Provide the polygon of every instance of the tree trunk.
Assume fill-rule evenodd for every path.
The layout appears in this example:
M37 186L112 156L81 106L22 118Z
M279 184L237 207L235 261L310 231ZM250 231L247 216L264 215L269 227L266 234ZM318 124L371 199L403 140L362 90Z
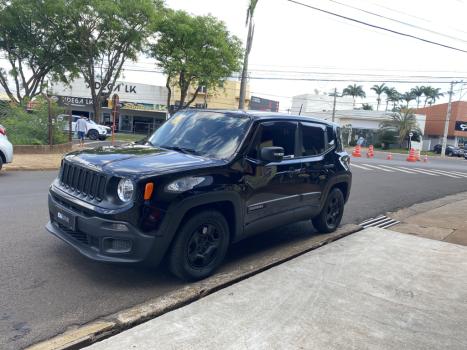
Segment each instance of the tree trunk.
M248 66L249 54L251 50L252 43L253 37L253 21L250 17L246 48L242 73L239 101L239 109L244 109L245 105L246 89L247 80Z
M377 111L379 111L379 108L381 100L378 96L377 103Z
M167 100L167 119L169 119L171 114L170 113L170 107L172 92L170 85L170 77L169 75L166 81L166 87L168 91Z

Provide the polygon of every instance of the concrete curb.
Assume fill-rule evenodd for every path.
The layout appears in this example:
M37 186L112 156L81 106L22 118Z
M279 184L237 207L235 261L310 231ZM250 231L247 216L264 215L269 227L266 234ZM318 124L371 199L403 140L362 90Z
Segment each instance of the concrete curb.
M333 233L325 236L321 235L318 240L307 241L303 245L286 248L277 256L269 257L254 265L248 264L231 272L217 274L208 278L144 303L77 327L52 338L28 347L27 350L65 350L78 349L104 339L139 324L184 306L226 287L255 275L332 242L347 236L363 229L358 225L349 224L343 226Z

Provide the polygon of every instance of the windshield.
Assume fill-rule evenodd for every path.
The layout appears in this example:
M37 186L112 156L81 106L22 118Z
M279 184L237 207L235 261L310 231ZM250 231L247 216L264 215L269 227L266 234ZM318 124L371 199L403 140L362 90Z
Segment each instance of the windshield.
M247 131L250 121L249 117L237 115L233 116L222 113L211 112L185 111L176 114L168 120L149 138L148 142L154 146L178 150L183 152L190 153L221 159L225 159L231 157L238 147L244 135Z

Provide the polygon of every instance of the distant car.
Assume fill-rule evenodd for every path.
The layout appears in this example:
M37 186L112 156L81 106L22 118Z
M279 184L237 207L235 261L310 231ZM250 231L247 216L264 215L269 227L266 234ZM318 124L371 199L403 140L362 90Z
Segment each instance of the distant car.
M2 164L11 163L13 159L13 147L7 137L6 130L1 124L0 127L0 171L4 165Z
M445 153L448 156L453 156L462 157L464 154L464 150L458 147L450 145L447 145ZM433 151L434 152L438 154L441 154L442 146L441 144L438 144L434 146Z
M104 140L111 135L112 131L110 127L98 124L91 120L87 120L87 125L88 131L86 136L92 140ZM75 129L76 123L80 116L76 115L72 115L72 130L74 133ZM68 115L63 114L58 116L58 120L68 120ZM70 129L68 123L64 126L64 130L67 131Z

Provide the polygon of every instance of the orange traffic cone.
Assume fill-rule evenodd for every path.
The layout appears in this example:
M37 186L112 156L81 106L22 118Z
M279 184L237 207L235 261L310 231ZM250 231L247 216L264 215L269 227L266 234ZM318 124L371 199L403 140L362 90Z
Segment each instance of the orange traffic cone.
M421 161L421 159L420 150L416 150L416 159L417 161Z
M374 156L374 146L372 145L370 145L368 150L367 153L367 158L373 158Z
M355 157L361 157L361 147L360 145L356 145L353 152L352 151L352 156Z
M428 156L425 154L423 161L424 162L428 162Z
M409 155L406 160L410 162L416 162L417 160L416 156L415 155L415 150L412 148L411 147L409 154Z
M386 159L388 160L392 160L393 158L392 154L390 151L387 155Z

